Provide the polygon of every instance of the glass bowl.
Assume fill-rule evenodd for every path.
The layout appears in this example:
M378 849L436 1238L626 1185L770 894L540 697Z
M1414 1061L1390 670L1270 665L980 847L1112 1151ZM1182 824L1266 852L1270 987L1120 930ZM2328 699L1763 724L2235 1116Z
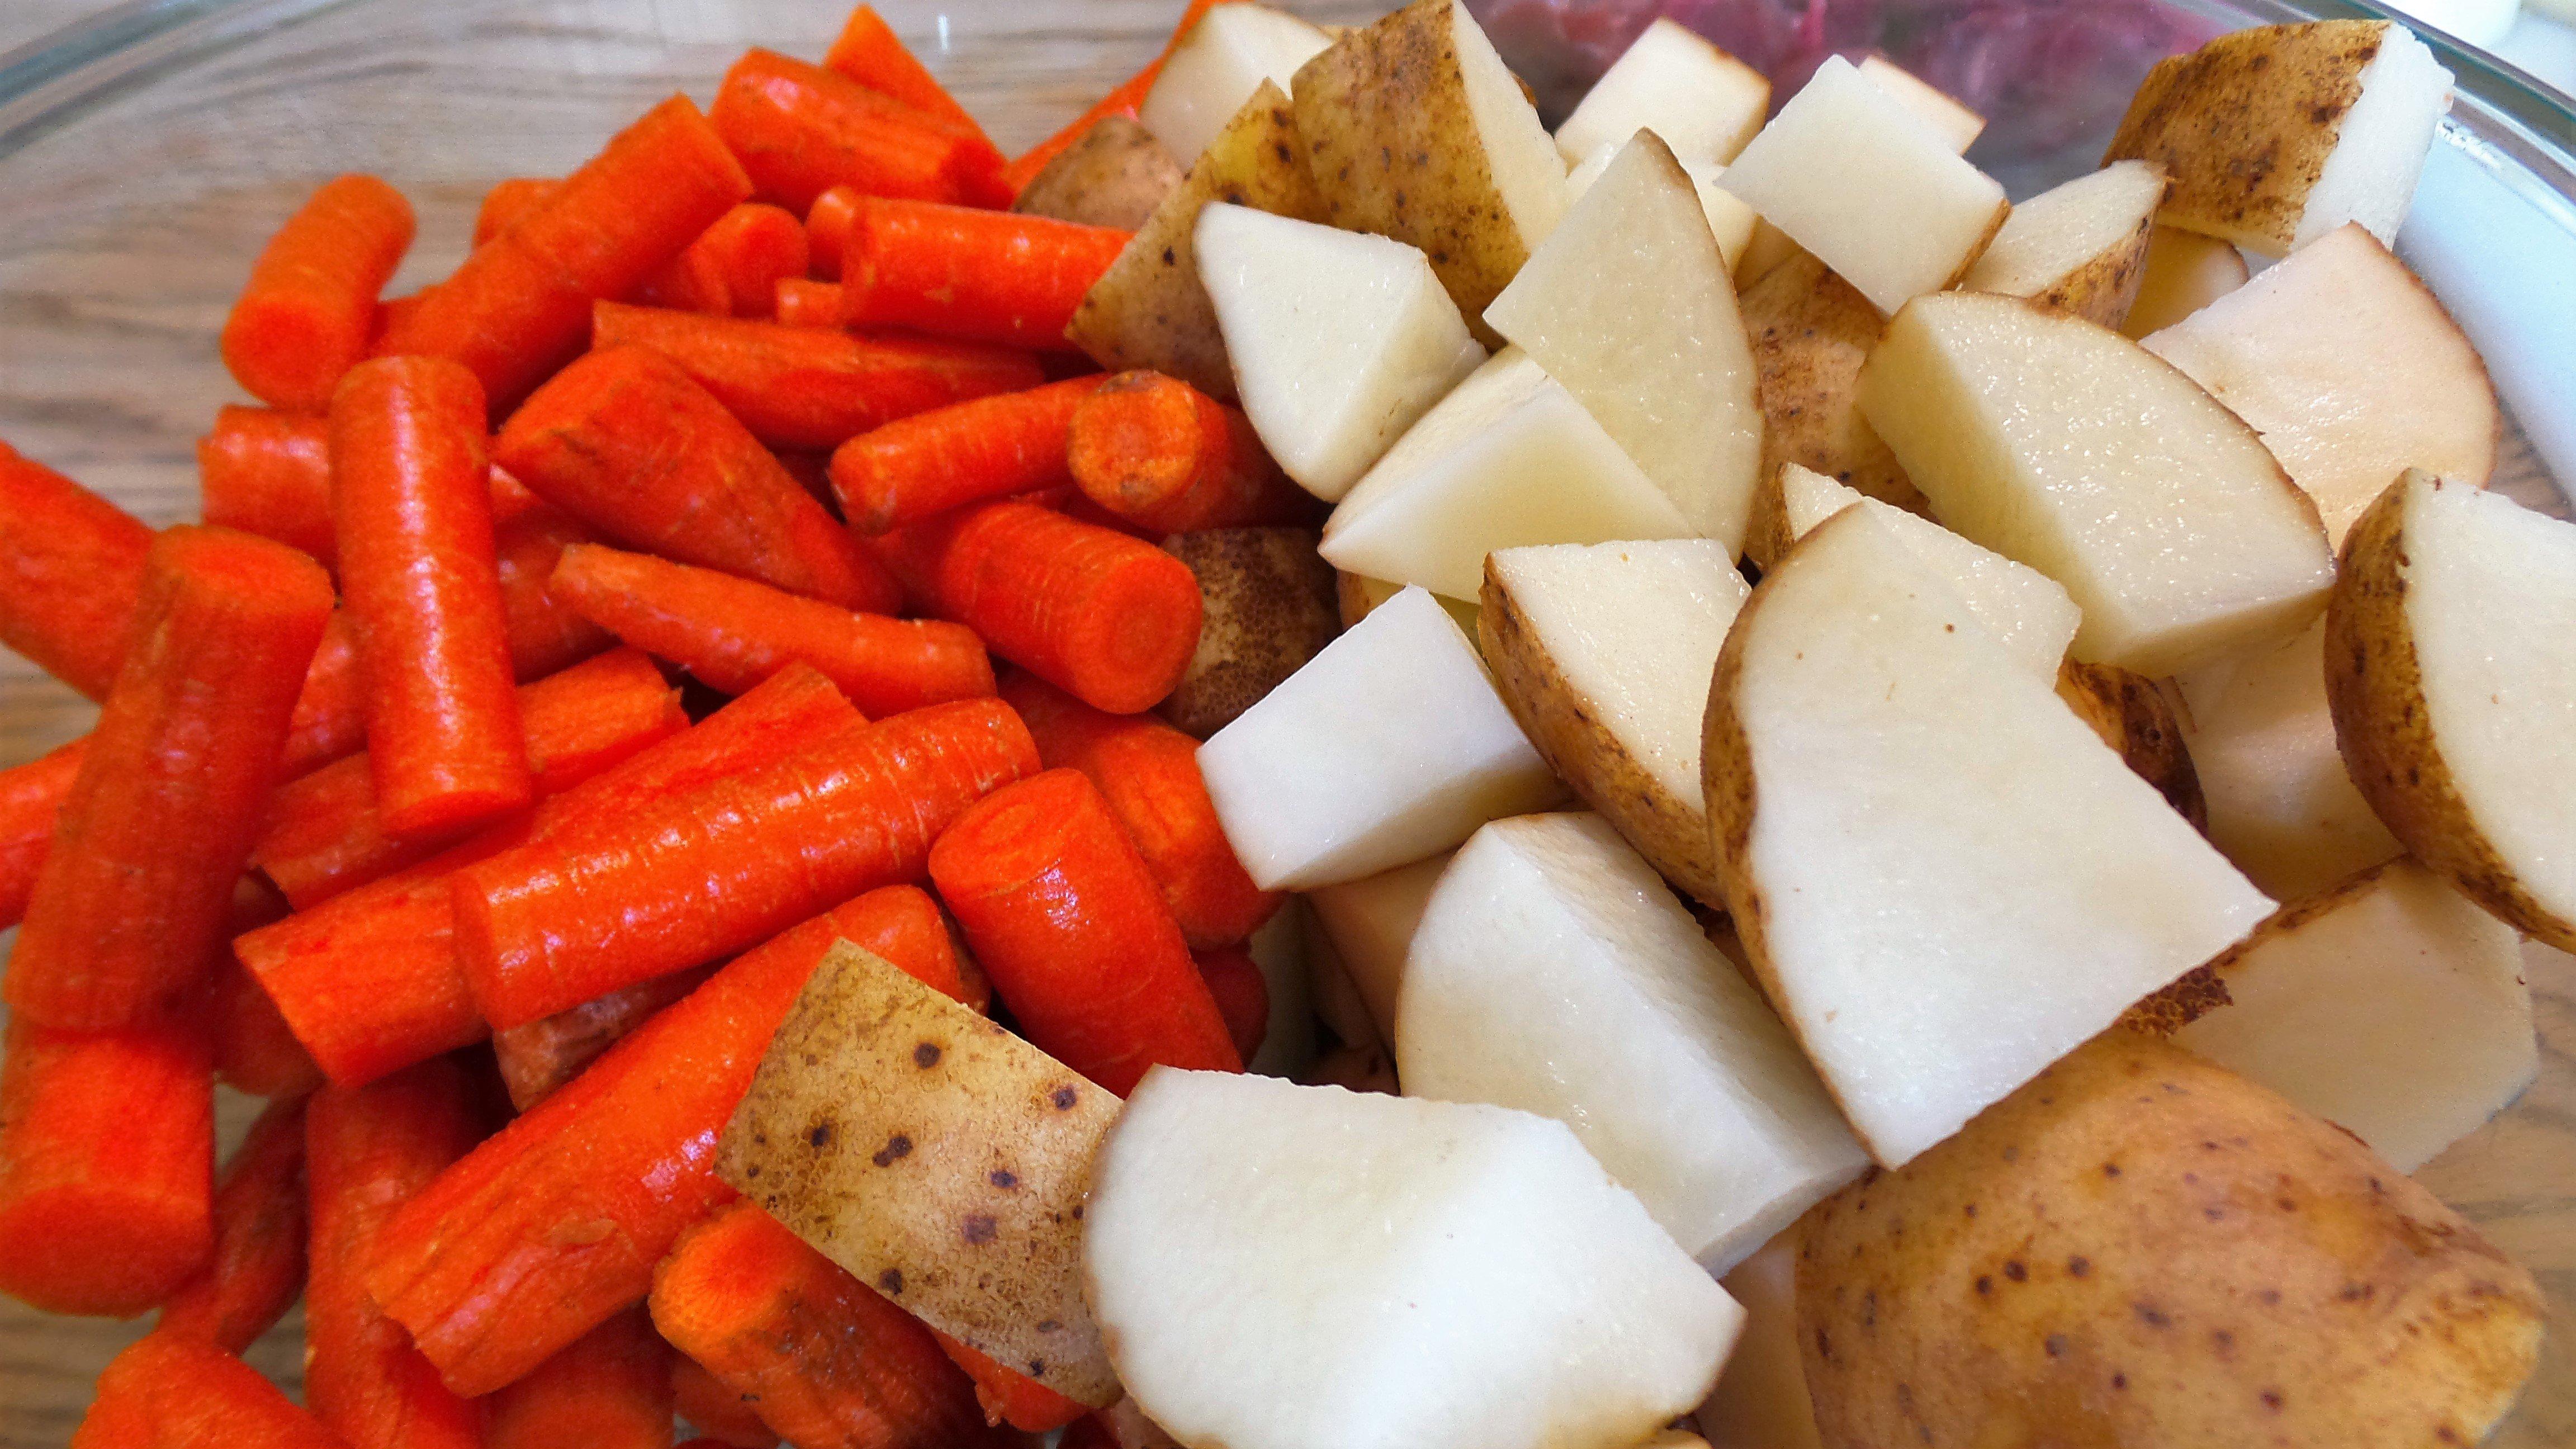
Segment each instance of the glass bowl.
M751 42L818 56L847 8L838 0L128 0L80 27L0 58L0 438L103 491L154 524L196 515L193 442L234 389L214 356L216 333L247 267L272 228L324 177L375 171L406 190L421 214L420 241L392 288L404 292L445 274L463 254L480 192L502 176L563 174L612 131L675 88L707 100L723 68ZM2576 115L2565 96L2427 32L2461 85L2399 247L2484 351L2514 418L2496 485L2564 515L2552 476L2576 480ZM2529 956L2543 1042L2542 1076L2515 1108L2426 1168L2420 1176L2540 1277L2556 1313L2544 1364L2515 1419L2493 1442L2529 1449L2576 1442L2576 960L2534 948ZM1180 5L1174 0L876 0L894 25L1012 152L1049 133L1155 52ZM46 1317L0 1301L0 1449L49 1449L68 1439L99 1367L143 1326ZM1882 44L1895 53L1957 37L1952 25L2066 19L2070 10L2153 11L2179 37L2250 24L2379 13L2341 0L1910 0L1830 35L1835 44ZM0 654L0 765L23 761L87 728L93 709L13 657ZM1972 153L2019 197L2096 165L2117 104L2037 143L2001 134ZM2114 45L2087 60L2116 102L2153 57ZM1596 20L1635 27L1655 9L1707 12L1706 0L1591 0ZM300 1372L293 1320L249 1356L292 1389ZM1321 22L1363 22L1393 0L1289 0ZM1523 52L1524 70L1580 71L1559 57ZM249 1113L233 1098L222 1113L234 1133ZM1472 0L1486 12L1532 0Z

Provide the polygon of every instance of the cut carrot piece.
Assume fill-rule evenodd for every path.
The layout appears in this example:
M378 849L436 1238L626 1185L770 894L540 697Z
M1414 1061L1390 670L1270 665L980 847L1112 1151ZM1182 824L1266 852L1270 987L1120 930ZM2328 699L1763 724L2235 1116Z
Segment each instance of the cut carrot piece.
M953 404L891 422L847 441L833 453L832 484L850 526L873 536L967 504L1039 492L1072 482L1066 458L1072 422L1078 408L1105 379L1093 375Z
M1215 1000L1202 979L1145 863L1095 786L1079 771L1056 768L998 790L959 817L931 851L930 874L1001 996L1035 1046L1114 1093L1125 1096L1152 1065L1233 1071L1242 1065Z
M240 1353L280 1320L301 1294L305 1278L307 1246L304 1103L299 1099L272 1103L255 1122L216 1177L212 1198L213 1248L207 1268L168 1299L156 1324L156 1332L196 1338L229 1353Z
M799 1449L953 1449L1002 1441L982 1421L968 1376L949 1360L922 1324L816 1251L754 1204L737 1203L686 1234L654 1275L651 1303L655 1324L674 1345L755 1404L764 1422Z
M1257 1054L1268 1032L1270 1006L1267 980L1247 952L1237 946L1193 953L1196 964L1218 1006L1239 1056L1248 1062Z
M1226 837L1196 760L1197 741L1151 715L1116 716L1097 711L1029 674L1015 674L1003 685L1003 696L1027 723L1047 768L1074 768L1090 778L1136 845L1191 949L1204 950L1240 944L1274 914L1285 897L1256 887Z
M640 346L668 358L726 407L753 435L772 447L827 449L887 422L965 400L1037 386L1041 379L1037 361L1023 352L984 345L905 337L863 338L839 330L699 316L602 302L595 311L594 336L597 347Z
M395 837L417 839L453 834L523 807L534 797L518 714L494 545L482 390L471 372L455 362L430 357L389 357L364 364L347 377L332 402L331 432L334 514L341 581L368 685L368 750L382 824Z
M515 679L523 682L548 677L610 648L615 640L551 596L547 585L565 547L594 539L587 528L496 469L491 486L497 571Z
M487 190L479 206L472 236L472 245L479 247L495 238L546 202L562 184L555 178L518 177L502 179Z
M1032 503L1005 500L934 517L878 540L879 555L927 611L974 629L993 652L1059 686L1095 708L1122 714L1150 709L1176 687L1196 648L1204 607L1194 574L1179 559L1131 536L1074 520Z
M1049 162L1084 136L1098 121L1114 114L1134 118L1173 50L1211 7L1229 0L1190 0L1161 54L1141 70L1111 90L1080 117L1006 166L1002 178L1015 197ZM1178 158L1186 167L1197 158Z
M884 573L743 425L675 363L641 347L619 347L583 356L549 382L510 420L499 441L500 461L517 480L612 541L679 561L728 572L854 609L891 613L898 593Z
M0 643L92 699L103 700L115 682L133 626L153 530L101 496L0 444Z
M641 652L616 650L518 690L523 752L537 799L558 795L688 726L676 692ZM430 857L440 845L436 839L401 839L385 828L373 786L374 772L367 756L344 759L280 788L270 810L270 823L251 860L300 910Z
M567 549L553 579L553 590L596 623L635 647L679 665L703 682L726 694L741 694L795 661L822 671L864 713L877 718L944 702L992 695L995 681L983 644L970 629L946 622L860 614L728 575L590 544Z
M46 1312L129 1317L161 1303L203 1268L212 1252L213 1119L210 1050L201 1022L164 1021L110 1034L53 1031L19 1015L7 1027L5 1061L0 1061L0 1290Z
M316 649L292 711L281 776L290 779L366 747L366 690L357 655L356 630L344 610L334 612Z
M853 227L862 194L852 187L840 185L831 187L817 197L807 214L809 269L815 277L828 281L837 280L849 235Z
M943 122L966 141L965 201L993 208L1009 208L1016 191L1003 177L1006 163L974 116L948 92L872 8L861 4L825 55L823 67Z
M217 1079L244 1094L278 1099L301 1098L320 1086L325 1077L250 970L233 957L217 965L210 1014Z
M740 159L762 196L803 215L827 189L844 184L864 194L948 202L986 193L975 177L999 171L998 154L958 125L913 108L838 74L766 49L752 49L726 73L710 114L715 126Z
M781 326L812 330L841 330L846 303L842 288L837 283L804 279L782 279L777 285L774 307L776 322Z
M465 1075L451 1060L431 1060L361 1089L325 1088L308 1106L307 1134L311 1229L306 1324L306 1399L315 1414L357 1449L480 1449L480 1408L446 1389L432 1366L370 1298L362 1278L369 1255L398 1210L471 1149L480 1134Z
M809 266L809 238L796 214L772 205L752 203L734 207L644 286L639 298L652 307L761 319L772 313L778 281L806 276Z
M1315 517L1316 499L1290 480L1269 456L1245 415L1179 380L1149 371L1134 371L1106 380L1075 410L1070 423L1067 463L1071 477L1093 503L1152 533L1177 533L1306 522Z
M610 141L609 145L436 287L378 343L379 354L442 356L461 362L477 374L494 408L508 409L585 344L592 301L628 296L752 191L749 179L702 114L685 96L673 96Z
M860 202L841 265L845 323L909 327L939 335L1058 351L1073 350L1063 334L1082 298L1115 261L1133 234L1042 217L872 196Z
M455 893L457 953L486 1019L501 1028L531 1021L617 988L743 949L832 902L877 885L919 879L934 838L975 801L1035 768L1035 751L1017 717L996 700L969 700L920 709L874 726L851 729L793 756L648 809L588 838L542 840L459 873Z
M52 838L61 804L69 794L89 745L85 739L71 742L34 761L0 771L0 930L17 924L22 920Z
M329 405L342 376L367 356L381 292L413 240L416 225L410 205L396 189L372 175L345 175L323 185L266 245L221 334L221 355L232 376L251 394L279 408L319 410Z
M329 568L337 563L331 509L327 419L323 416L227 404L219 410L213 429L197 443L203 519L208 525L226 527L273 539L304 551Z
M649 979L540 1019L493 1033L495 1061L513 1105L522 1112L532 1109L657 1012L686 996L711 975L713 967L703 967Z
M780 1442L777 1435L760 1418L751 1399L720 1381L684 1353L673 1353L671 1378L677 1414L705 1436L691 1443L699 1446L730 1446L734 1449L771 1449Z
M995 1360L955 1338L933 1329L933 1337L943 1351L974 1380L976 1398L989 1425L1005 1425L1035 1435L1068 1426L1091 1411L1084 1405Z
M674 1439L673 1352L656 1332L648 1315L640 1306L611 1317L489 1398L486 1449L670 1449Z
M450 874L464 865L491 858L541 832L566 837L605 828L640 810L798 751L861 719L831 684L809 668L792 667L698 724L540 806L532 819L496 828L418 866L236 939L234 952L261 984L321 1069L338 1085L351 1087L482 1038L487 1030L455 954Z
M294 701L331 609L330 580L310 558L272 542L224 530L181 526L156 538L148 557L133 649L111 693L64 804L7 971L7 1003L33 1020L80 1031L135 1025L183 992L200 986L220 947L234 889L255 842L279 764Z
M100 1375L92 1407L71 1441L73 1449L355 1449L246 1364L214 1346L179 1335L155 1332L122 1351Z

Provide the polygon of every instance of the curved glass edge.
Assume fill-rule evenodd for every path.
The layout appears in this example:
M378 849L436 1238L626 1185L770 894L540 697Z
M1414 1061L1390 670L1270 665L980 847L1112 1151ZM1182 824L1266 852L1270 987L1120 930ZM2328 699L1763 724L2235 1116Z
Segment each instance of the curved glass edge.
M351 0L128 0L92 18L0 55L0 156L5 156L94 108L157 77L279 27Z

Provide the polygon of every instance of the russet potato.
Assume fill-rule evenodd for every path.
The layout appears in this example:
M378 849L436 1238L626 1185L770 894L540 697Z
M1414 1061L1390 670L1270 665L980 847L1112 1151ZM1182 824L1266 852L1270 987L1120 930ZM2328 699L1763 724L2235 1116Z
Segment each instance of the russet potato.
M1179 685L1156 710L1182 732L1204 740L1232 721L1304 665L1340 632L1334 571L1315 553L1318 537L1312 529L1245 528L1174 535L1162 547L1190 566L1200 585L1204 613L1197 649Z
M1102 118L1030 180L1013 203L1014 211L1084 224L1133 231L1143 227L1185 177L1187 168L1135 121L1122 115Z

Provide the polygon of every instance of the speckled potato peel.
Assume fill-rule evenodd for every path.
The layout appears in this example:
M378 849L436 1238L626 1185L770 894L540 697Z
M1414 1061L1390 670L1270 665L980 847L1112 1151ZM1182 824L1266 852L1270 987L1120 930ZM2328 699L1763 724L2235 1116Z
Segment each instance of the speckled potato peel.
M1103 118L1039 172L1019 194L1012 207L1015 212L1047 216L1081 224L1133 231L1143 227L1185 177L1185 168L1138 122L1122 115Z
M1163 547L1190 565L1200 584L1205 616L1196 652L1181 682L1156 710L1175 727L1201 740L1213 735L1299 668L1341 632L1335 571L1316 554L1317 534L1308 528L1246 528L1175 535Z

